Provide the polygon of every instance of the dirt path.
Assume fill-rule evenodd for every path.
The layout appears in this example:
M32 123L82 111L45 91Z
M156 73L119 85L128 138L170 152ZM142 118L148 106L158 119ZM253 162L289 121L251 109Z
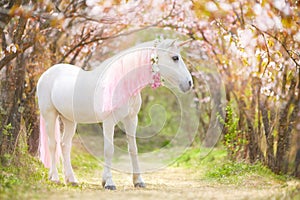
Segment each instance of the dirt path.
M96 167L91 169L89 164L85 164L79 168L75 168L75 172L81 185L78 187L64 186L55 188L51 188L43 193L38 193L38 199L51 199L56 200L61 199L65 200L72 199L87 199L130 200L148 200L152 199L157 200L179 200L218 199L226 199L230 200L239 199L292 199L300 199L300 181L291 180L286 182L261 176L257 174L245 175L245 179L238 183L220 183L215 180L209 180L204 178L206 167L201 170L173 167L169 167L155 172L142 174L148 188L139 189L133 188L131 175L129 174L113 171L113 179L117 187L117 191L107 191L102 188L101 183L102 170ZM76 152L75 156L85 151L82 145L75 139ZM80 157L79 161L88 159L85 157ZM290 198L291 194L296 198ZM84 167L89 170L85 172Z
M179 168L167 168L167 169L154 173L144 174L144 178L147 183L147 189L137 189L133 188L130 175L116 172L114 174L114 179L117 186L117 191L104 191L100 185L99 178L92 178L88 181L96 181L94 182L84 182L82 186L81 190L67 191L58 191L46 197L49 199L111 199L109 200L122 199L129 200L141 199L145 200L152 199L158 200L181 199L232 199L290 199L287 197L292 187L294 191L300 188L299 182L294 181L290 181L283 185L279 183L270 183L262 184L258 176L256 180L250 180L238 186L234 185L227 185L201 180L201 176L187 169ZM100 174L95 174L95 177L100 177Z

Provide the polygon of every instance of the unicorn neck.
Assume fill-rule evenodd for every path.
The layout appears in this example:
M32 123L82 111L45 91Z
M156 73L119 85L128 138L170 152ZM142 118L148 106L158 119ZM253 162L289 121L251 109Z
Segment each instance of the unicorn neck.
M103 78L101 82L101 86L103 89L103 95L104 99L103 106L103 111L111 111L118 107L119 107L129 100L129 98L138 94L142 89L148 85L153 82L153 78L151 60L151 54L153 53L153 49L149 48L138 48L140 47L130 49L113 57L109 61L105 61L106 65L103 74Z

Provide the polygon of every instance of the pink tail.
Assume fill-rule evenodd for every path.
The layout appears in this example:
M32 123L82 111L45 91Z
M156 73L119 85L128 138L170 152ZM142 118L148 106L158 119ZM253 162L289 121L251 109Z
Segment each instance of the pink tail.
M51 158L49 149L48 144L48 137L46 132L45 121L41 115L40 116L40 140L39 147L40 159L46 168L50 168L51 164ZM58 119L56 120L55 129L55 139L57 143L56 150L56 163L59 163L62 153L61 149L60 140L60 128Z

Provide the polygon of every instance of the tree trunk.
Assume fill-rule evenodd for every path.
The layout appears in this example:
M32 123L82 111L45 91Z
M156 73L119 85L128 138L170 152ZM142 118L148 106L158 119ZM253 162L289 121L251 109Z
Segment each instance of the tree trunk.
M22 105L22 101L23 91L25 80L25 67L23 57L23 53L17 56L16 64L13 66L7 66L5 70L5 75L1 83L1 95L0 104L4 111L1 115L2 124L1 125L1 136L0 134L1 140L0 155L4 155L6 153L12 153L15 148L17 138L20 131L21 126L21 117L23 109L21 105Z
M270 125L270 121L268 115L268 110L267 101L267 97L264 102L261 102L260 111L261 111L263 126L264 124L264 131L266 139L266 143L267 147L266 152L266 162L267 166L273 170L274 170L275 166L274 151L274 137L271 131Z
M297 103L298 109L296 119L296 128L295 126L296 134L296 154L294 164L295 162L294 175L295 176L299 178L300 178L300 84L298 81L298 88L297 86L298 91L298 95L296 101L296 105ZM298 79L300 82L300 69L298 72Z
M238 104L240 109L243 114L246 121L245 129L247 134L248 143L249 157L250 163L254 163L259 160L259 161L263 161L264 157L259 144L259 136L258 127L257 130L255 126L256 112L256 108L260 110L259 101L261 83L259 79L256 78L251 81L252 83L252 94L253 96L251 102L251 108L247 113L247 105L245 101L246 100L240 99Z
M282 172L286 173L288 160L287 159L288 152L290 147L290 138L293 124L295 121L296 113L294 113L298 111L298 107L297 103L295 106L296 97L295 99L295 91L296 81L294 80L293 79L289 89L288 99L289 97L288 101L285 105L284 104L280 110L279 116L278 135L277 149L275 165L276 165L275 170L276 174ZM289 116L289 112L292 107L294 109L293 110Z
M25 81L25 69L24 54L17 49L15 61L7 61L5 64L4 74L2 74L1 86L1 90L0 105L2 110L0 118L2 122L0 125L0 155L9 154L13 152L15 148L17 140L18 135L20 131L21 125L21 121L22 113L25 109L22 107L23 97L23 92ZM16 23L16 30L13 36L13 43L18 46L22 48L22 35L23 35L27 20L21 17Z
M25 108L23 117L24 117L25 124L26 126L27 138L28 150L30 154L34 155L37 153L39 144L39 125L38 112L37 114L38 108L35 97L36 87L36 81L35 81L32 76L27 82L27 86L25 89L26 98L24 102L24 106Z

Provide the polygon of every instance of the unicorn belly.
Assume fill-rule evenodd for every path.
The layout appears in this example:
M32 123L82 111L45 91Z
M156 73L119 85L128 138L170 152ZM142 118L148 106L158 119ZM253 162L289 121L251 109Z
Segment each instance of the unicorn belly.
M96 90L96 85L94 80L89 75L89 79L86 78L86 72L77 67L70 65L66 65L64 66L60 66L59 72L53 84L51 95L52 102L59 113L66 118L71 121L79 123L96 123L102 121L109 113L105 112L101 112L97 107L101 102L98 97L100 92Z

